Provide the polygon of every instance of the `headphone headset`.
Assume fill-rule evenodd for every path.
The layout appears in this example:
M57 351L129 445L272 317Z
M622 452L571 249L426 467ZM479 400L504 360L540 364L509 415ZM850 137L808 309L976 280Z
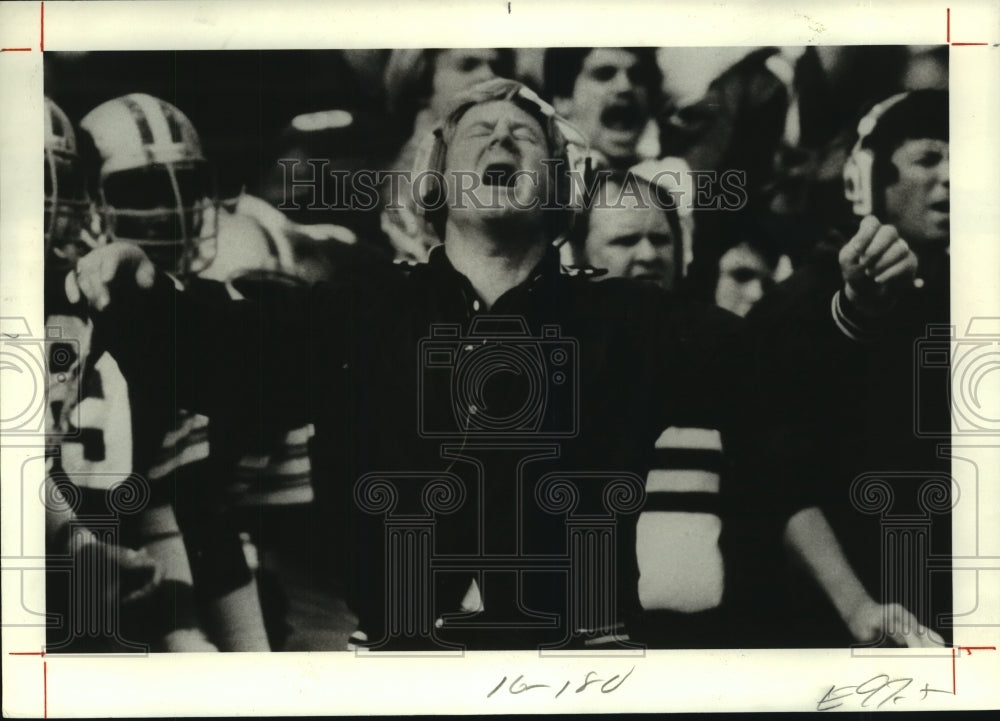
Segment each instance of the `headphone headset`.
M556 207L572 213L582 199L572 196L574 190L582 190L590 186L592 173L589 145L582 133L574 126L556 113L555 109L530 89L522 85L508 98L511 102L518 101L531 105L545 120L543 127L549 141L553 146L558 166L558 177L554 179L557 195L555 199ZM417 205L417 214L432 223L432 216L441 211L446 201L445 189L441 184L444 178L447 143L444 137L446 119L423 138L417 150L414 161L412 177L420 201ZM571 180L571 173L582 172L583 188ZM565 240L565 232L559 235L561 240Z
M844 164L843 173L845 199L852 203L852 209L855 215L864 216L872 214L874 207L873 169L875 161L874 153L869 149L862 147L867 138L871 136L878 124L879 119L891 108L909 96L910 92L904 92L890 97L874 106L859 122L857 128L858 138Z

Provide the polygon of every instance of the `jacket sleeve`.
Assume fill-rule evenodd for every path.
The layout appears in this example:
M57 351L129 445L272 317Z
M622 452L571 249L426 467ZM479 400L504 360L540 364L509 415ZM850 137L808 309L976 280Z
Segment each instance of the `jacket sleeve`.
M758 303L748 317L753 343L754 364L757 370L755 397L760 412L757 433L759 475L768 485L768 490L786 518L807 507L821 504L823 495L837 480L824 476L831 463L824 462L831 444L850 420L851 398L858 392L851 380L861 377L867 354L866 342L877 330L850 312L839 293L840 279L836 268L829 263L802 269Z
M211 281L194 281L187 290L181 290L168 275L157 274L153 288L124 303L113 304L93 318L100 343L116 360L130 386L137 385L144 404L171 416L180 408L200 413L234 428L250 449L266 442L278 432L309 422L314 413L309 390L317 360L330 351L337 324L333 294L328 288L286 288L254 301L224 299L197 286Z

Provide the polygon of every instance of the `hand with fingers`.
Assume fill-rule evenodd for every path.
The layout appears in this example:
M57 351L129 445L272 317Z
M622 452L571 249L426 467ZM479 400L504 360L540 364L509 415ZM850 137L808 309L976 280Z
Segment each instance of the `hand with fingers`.
M100 540L92 532L81 533L78 545L72 550L79 568L117 569L117 573L108 573L104 581L109 584L103 589L103 596L110 603L120 602L124 605L136 605L150 597L158 588L164 577L164 568L143 549L137 550Z
M894 226L881 224L875 216L866 216L861 222L858 232L840 251L839 257L846 299L858 310L871 315L876 315L889 311L902 292L915 278L917 267L917 257L910 247L898 234Z
M922 625L915 616L898 603L881 604L868 597L856 606L844 619L853 637L860 643L869 643L877 641L881 638L888 638L899 647L920 648L943 647L945 643L943 638L936 632Z
M143 251L135 245L117 241L95 249L80 259L75 270L68 275L66 281L66 294L71 303L79 302L82 298L95 310L102 311L112 302L125 302L139 291L152 288L155 277L155 267Z
M127 605L137 603L149 597L157 588L164 577L164 568L144 549L134 550L124 546L117 546L113 549L117 554L117 559L121 574L120 581L121 585L122 603Z

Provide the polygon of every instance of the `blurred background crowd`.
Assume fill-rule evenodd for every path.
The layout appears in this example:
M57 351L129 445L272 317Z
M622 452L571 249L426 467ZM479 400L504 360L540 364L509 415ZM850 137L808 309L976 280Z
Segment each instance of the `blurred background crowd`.
M610 75L576 82L588 49L540 49L163 52L54 53L46 57L46 92L75 123L103 101L138 91L172 103L191 119L216 174L220 198L234 198L242 192L282 207L290 220L306 224L329 223L348 228L363 242L389 255L421 258L423 248L406 237L405 222L386 222L381 208L344 208L344 197L329 183L326 207L308 207L311 189L293 181L309 177L309 165L283 166L278 160L328 160L329 171L410 170L418 144L455 94L494 75L522 80L584 132L592 151L612 167L650 158L677 158L693 171L745 171L748 197L742 212L702 212L686 251L685 266L695 261L688 281L697 296L711 297L720 259L732 246L741 246L739 277L751 272L766 285L763 269L785 275L789 266L777 264L783 254L793 264L801 260L823 232L851 217L842 189L841 168L856 138L856 122L874 103L906 90L948 87L948 58L945 46L778 47L774 48L646 48L636 57L606 48L604 59L590 54L587 63ZM634 61L639 72L614 74ZM728 307L736 310L742 301L730 300Z

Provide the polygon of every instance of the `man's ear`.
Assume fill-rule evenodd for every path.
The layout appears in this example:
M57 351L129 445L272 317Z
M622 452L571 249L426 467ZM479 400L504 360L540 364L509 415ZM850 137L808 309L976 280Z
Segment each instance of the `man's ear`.
M567 119L572 119L573 102L571 98L567 97L559 97L557 96L553 98L553 107L557 114Z

